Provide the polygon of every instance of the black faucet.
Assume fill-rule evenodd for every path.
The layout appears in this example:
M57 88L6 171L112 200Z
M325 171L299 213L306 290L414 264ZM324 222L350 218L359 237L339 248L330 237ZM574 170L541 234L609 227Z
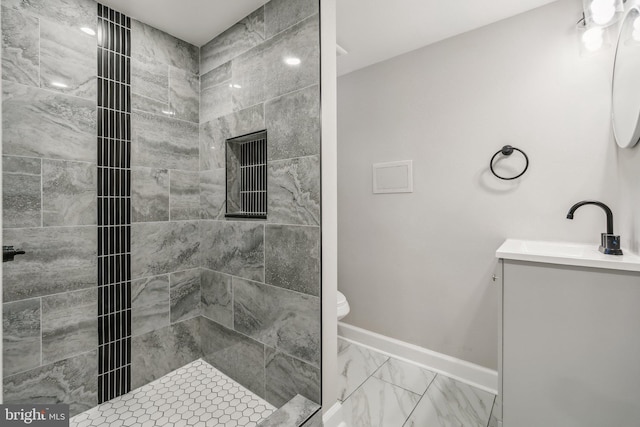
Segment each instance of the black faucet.
M610 208L602 202L596 201L581 201L572 206L567 214L567 218L572 220L574 216L575 211L582 206L587 205L595 205L600 207L606 212L607 229L606 233L601 233L601 243L599 250L605 254L610 255L624 255L620 247L620 235L614 235L613 218L613 214Z
M26 252L19 249L16 249L15 250L13 246L3 246L3 262L14 261L15 254L16 255L26 254L24 253Z

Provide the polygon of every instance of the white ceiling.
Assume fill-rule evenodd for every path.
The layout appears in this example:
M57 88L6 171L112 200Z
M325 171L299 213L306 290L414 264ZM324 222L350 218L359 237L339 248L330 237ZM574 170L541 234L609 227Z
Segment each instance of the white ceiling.
M268 1L266 0L98 0L102 3L135 19L162 30L174 36L197 46L201 46Z
M338 74L342 75L418 48L483 26L555 1L551 0L337 0L337 43L349 53L338 58ZM216 36L263 4L268 0L102 0L101 2L132 17L198 46L202 45Z
M337 0L337 43L347 51L348 55L338 57L338 74L342 75L427 45L498 21L555 1L550 0Z

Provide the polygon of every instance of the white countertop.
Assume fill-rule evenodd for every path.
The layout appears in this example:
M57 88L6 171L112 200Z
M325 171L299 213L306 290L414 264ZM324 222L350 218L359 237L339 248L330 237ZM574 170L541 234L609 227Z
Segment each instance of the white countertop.
M559 242L550 242L507 239L496 252L496 257L503 259L575 266L640 272L640 257L623 248L624 256L606 255L598 251L598 244L583 244Z

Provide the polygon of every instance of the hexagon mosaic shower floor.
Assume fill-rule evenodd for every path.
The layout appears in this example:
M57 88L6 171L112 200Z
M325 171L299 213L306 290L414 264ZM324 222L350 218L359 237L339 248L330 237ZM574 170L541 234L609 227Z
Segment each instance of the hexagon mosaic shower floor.
M274 407L204 361L199 359L144 386L75 416L70 421L70 427L107 426L111 427L126 426L140 426L144 427L159 426L223 426L227 427L244 426L250 427L255 426L274 412Z

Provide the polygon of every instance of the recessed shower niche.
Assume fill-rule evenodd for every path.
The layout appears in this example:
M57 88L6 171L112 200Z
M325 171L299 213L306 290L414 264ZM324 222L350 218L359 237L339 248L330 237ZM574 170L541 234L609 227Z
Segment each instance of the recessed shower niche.
M267 130L261 131L226 140L226 212L225 217L232 218L244 218L267 219Z

